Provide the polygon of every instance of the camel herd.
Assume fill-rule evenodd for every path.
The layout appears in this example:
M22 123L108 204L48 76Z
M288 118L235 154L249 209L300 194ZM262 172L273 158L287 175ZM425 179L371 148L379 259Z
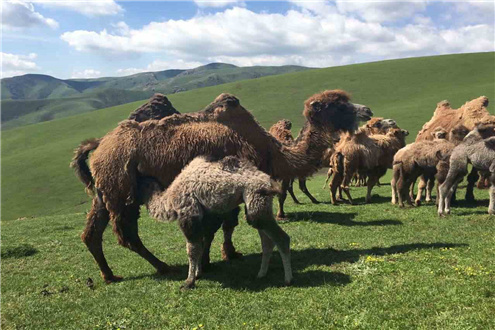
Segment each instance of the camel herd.
M77 148L71 165L93 199L92 208L88 214L86 227L81 237L100 268L103 279L108 283L119 281L123 278L114 274L103 253L102 234L110 221L119 244L132 250L148 261L161 274L169 273L170 267L151 253L143 244L138 234L138 221L141 205L146 205L151 216L159 220L177 220L187 242L189 273L183 288L193 288L198 275L210 265L210 247L217 229L223 229L222 259L227 260L243 256L234 249L232 234L238 223L239 205L244 203L247 222L259 232L263 253L259 277L265 277L274 245L278 247L284 265L285 283L290 284L292 280L289 237L277 223L272 211L273 195L280 197L277 218L285 218L284 203L288 192L297 204L293 191L293 182L298 179L300 189L315 203L319 203L306 188L306 179L323 167L329 167L328 176L332 204L343 201L342 190L352 204L350 189L352 182L367 186L366 202L371 202L371 191L388 169L393 169L392 188L392 203L403 206L405 202L413 204L414 184L419 176L420 181L414 205L419 205L426 187L426 200L430 201L435 179L439 183L437 203L440 216L450 212L450 201L459 183L467 173L468 162L473 168L468 178L467 198L474 198L472 190L480 172L483 181L491 183L489 214L495 214L495 117L487 112L488 98L482 97L468 102L459 109L451 109L447 101L439 103L432 119L423 126L414 143L406 145L405 138L409 133L391 119L375 118L368 107L350 102L349 94L341 90L326 90L305 100L303 114L306 120L298 136L293 139L290 120L281 120L266 131L232 94L221 94L203 110L195 113L180 114L164 95L157 94L102 138L86 140ZM367 123L359 127L360 120Z

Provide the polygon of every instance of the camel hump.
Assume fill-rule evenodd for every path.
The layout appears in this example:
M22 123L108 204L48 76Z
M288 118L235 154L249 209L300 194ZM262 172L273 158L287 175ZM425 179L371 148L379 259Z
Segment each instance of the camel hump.
M437 103L437 108L450 108L451 105L449 101L448 100L444 100Z
M170 116L174 114L179 114L179 112L174 108L172 104L165 95L159 93L155 93L147 102L137 109L131 113L128 119L133 120L139 122L143 122L149 120L158 120Z
M214 103L220 103L220 102L224 103L224 102L230 105L238 105L239 103L239 99L232 94L227 93L223 93L221 94L215 98Z
M488 97L484 96L480 96L478 99L484 107L488 107L489 103L489 101Z

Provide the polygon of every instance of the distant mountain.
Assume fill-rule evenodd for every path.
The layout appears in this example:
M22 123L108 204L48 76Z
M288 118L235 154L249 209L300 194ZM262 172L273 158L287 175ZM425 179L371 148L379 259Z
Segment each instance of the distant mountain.
M152 94L156 92L171 94L198 88L222 84L235 81L306 70L309 68L297 66L282 66L278 67L268 66L238 67L234 65L222 63L212 63L189 70L168 70L156 72L145 72L123 77L108 77L93 79L58 79L48 75L30 74L9 78L1 79L2 103L2 128L10 128L45 121L148 98Z

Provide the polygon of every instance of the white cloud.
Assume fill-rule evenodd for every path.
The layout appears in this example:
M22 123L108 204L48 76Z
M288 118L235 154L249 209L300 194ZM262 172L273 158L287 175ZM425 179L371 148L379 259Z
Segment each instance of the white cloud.
M223 7L236 5L239 6L245 6L245 5L244 1L240 0L215 0L211 1L203 0L194 0L194 1L198 6L203 8L206 7L210 7L219 8Z
M426 0L421 0L412 2L391 0L383 0L379 2L372 2L360 1L360 2L341 0L336 0L337 8L343 13L352 13L357 15L366 21L371 22L393 22L403 18L411 17L416 13L425 10L426 6Z
M26 55L22 55L6 53L1 53L2 63L2 78L9 77L35 72L39 70L39 68L34 61L37 57L37 54L33 53Z
M96 1L78 0L52 0L48 2L41 0L34 0L34 2L40 3L44 6L54 8L64 9L77 12L90 17L95 16L105 16L116 15L123 12L123 8L113 0L100 0Z
M206 63L214 61L223 61L239 65L268 65L297 64L318 67L392 58L476 51L494 51L493 23L487 24L468 25L450 29L442 29L426 18L422 16L409 25L403 26L384 25L380 22L366 21L338 11L334 5L325 3L322 8L319 4L296 4L297 10L290 10L283 14L267 13L255 13L245 8L236 7L213 14L200 14L187 20L170 20L163 22L152 22L139 29L131 29L122 22L119 31L112 33L106 30L98 32L81 30L63 33L61 38L78 51L95 52L106 55L119 56L125 54L160 53L169 58L176 58L186 62L195 62ZM397 17L392 9L391 19ZM423 6L423 3L413 4Z
M203 63L195 61L185 61L180 59L178 60L172 60L168 61L160 60L154 60L152 63L148 64L146 68L131 68L119 69L116 71L118 75L122 76L136 74L136 73L160 71L172 69L188 69L195 68L199 66L203 65Z
M73 71L71 78L76 79L76 78L87 79L92 78L96 78L101 76L101 72L97 70L91 69L86 69L82 71Z
M2 26L13 29L28 28L40 26L45 26L53 29L58 28L58 23L53 19L45 17L38 12L36 12L32 3L20 1L12 1L6 2L5 0L2 4Z

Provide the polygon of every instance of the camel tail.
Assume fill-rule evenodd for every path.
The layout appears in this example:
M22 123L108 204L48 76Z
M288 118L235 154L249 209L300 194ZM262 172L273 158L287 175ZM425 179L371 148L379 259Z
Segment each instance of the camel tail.
M271 181L271 186L268 188L263 188L256 190L255 194L256 193L257 193L264 196L270 196L279 195L283 192L280 184L272 180Z
M90 196L94 195L94 180L88 165L87 160L90 152L94 150L99 146L101 139L89 139L84 141L76 148L74 152L74 156L69 166L75 169L76 175L79 179L85 186L86 191Z

